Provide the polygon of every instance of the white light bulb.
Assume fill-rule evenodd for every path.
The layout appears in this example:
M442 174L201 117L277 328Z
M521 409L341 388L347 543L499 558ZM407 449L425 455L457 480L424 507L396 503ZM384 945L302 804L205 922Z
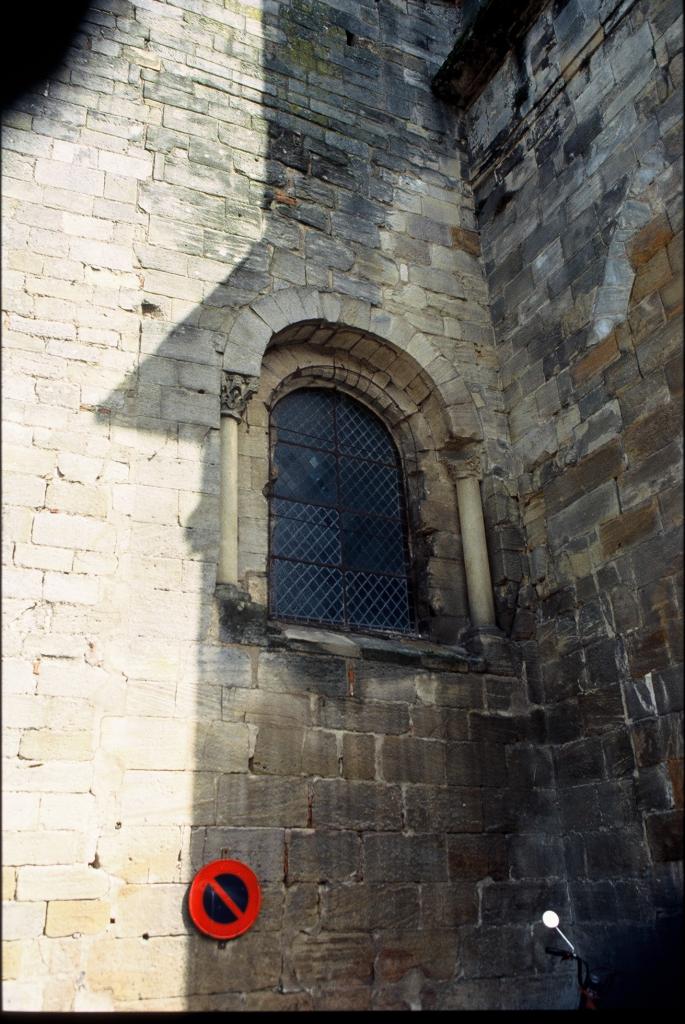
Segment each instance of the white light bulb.
M543 913L542 918L543 923L549 928L557 928L559 924L560 920L558 915L552 910L548 910Z

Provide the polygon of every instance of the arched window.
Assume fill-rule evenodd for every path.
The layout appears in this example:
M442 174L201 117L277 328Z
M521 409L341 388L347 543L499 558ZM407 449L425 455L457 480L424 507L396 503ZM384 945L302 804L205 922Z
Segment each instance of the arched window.
M288 394L274 405L270 423L270 456L271 462L269 599L271 616L297 621L333 624L341 627L409 633L415 629L410 571L403 474L398 454L388 430L372 411L340 390L307 387Z

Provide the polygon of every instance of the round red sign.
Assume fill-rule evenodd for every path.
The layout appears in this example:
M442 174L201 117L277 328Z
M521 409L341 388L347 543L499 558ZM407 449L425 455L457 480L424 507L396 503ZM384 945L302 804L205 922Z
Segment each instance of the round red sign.
M203 867L194 878L189 891L189 910L191 918L199 930L213 938L223 940L232 939L246 932L254 923L259 913L261 902L261 890L256 876L248 866L236 860L217 860Z

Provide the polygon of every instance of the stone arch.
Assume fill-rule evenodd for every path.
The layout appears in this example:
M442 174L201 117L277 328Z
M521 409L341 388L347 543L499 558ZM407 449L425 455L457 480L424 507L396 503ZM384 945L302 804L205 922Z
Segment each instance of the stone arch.
M471 447L463 442L456 446L450 429L449 410L430 377L413 356L359 325L333 324L327 319L310 318L291 324L272 334L264 350L255 383L256 391L248 405L240 429L240 481L250 481L239 489L242 495L238 520L240 539L239 582L259 605L267 605L268 563L269 442L268 434L270 411L279 399L293 389L311 386L338 387L376 412L391 432L401 458L405 480L412 553L417 568L414 578L418 624L423 636L454 643L469 621L467 592L456 491L448 463L458 448L462 454Z
M365 301L332 292L320 292L313 288L295 287L280 290L256 300L240 312L229 330L223 355L224 371L259 377L264 353L274 338L296 325L301 327L310 323L316 327L344 328L361 332L370 339L411 357L422 372L426 373L436 397L444 407L449 438L455 445L483 441L483 431L479 414L468 387L452 361L439 351L430 338L399 317L385 312Z

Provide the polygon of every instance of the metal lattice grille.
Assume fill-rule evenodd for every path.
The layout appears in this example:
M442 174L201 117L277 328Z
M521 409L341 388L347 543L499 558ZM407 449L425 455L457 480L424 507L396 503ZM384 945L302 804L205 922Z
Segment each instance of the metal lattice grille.
M271 447L272 485L270 548L270 602L272 615L300 621L321 622L366 629L408 632L412 631L411 594L408 572L408 549L401 469L394 445L386 428L370 410L339 391L319 389L301 389L283 398L273 410Z

